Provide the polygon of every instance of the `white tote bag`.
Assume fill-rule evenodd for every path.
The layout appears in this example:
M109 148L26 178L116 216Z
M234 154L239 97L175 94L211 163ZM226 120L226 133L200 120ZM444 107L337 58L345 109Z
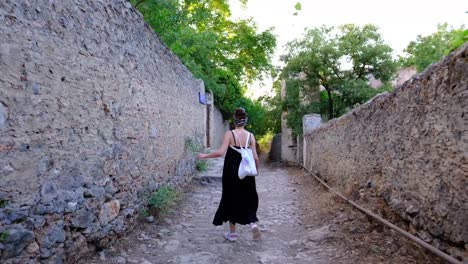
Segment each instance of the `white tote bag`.
M252 149L248 148L249 138L250 140L250 132L246 140L245 147L242 147L242 145L239 139L235 133L234 131L233 133L240 145L240 149L235 148L231 146L231 148L235 150L241 154L242 158L239 167L238 175L240 179L244 179L247 176L256 176L258 175Z

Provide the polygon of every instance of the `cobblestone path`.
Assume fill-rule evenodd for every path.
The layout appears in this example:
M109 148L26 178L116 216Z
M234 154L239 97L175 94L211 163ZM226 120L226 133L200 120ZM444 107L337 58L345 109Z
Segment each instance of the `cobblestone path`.
M433 257L427 256L425 252L411 243L397 236L393 232L371 222L360 213L339 202L323 189L307 174L296 168L276 166L262 166L261 175L257 177L257 186L260 202L258 214L260 228L262 232L262 240L253 242L249 226L238 226L239 239L235 242L228 242L222 237L228 228L227 224L222 227L215 227L211 223L221 196L221 179L222 159L210 160L210 170L197 176L192 190L186 193L180 203L162 221L150 224L143 223L124 239L117 241L114 246L86 259L82 260L78 263L137 263L141 264L172 263L240 263L244 264L255 263L423 263L439 263Z

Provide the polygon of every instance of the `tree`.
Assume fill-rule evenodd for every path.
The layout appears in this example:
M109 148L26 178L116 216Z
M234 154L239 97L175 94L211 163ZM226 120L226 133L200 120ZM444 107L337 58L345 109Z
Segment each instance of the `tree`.
M299 115L306 111L321 111L322 115L326 113L329 120L342 114L337 112L335 99L340 98L340 102L351 108L356 100L351 100L342 96L350 97L353 93L342 93L351 90L364 90L362 83L366 83L370 74L384 82L388 81L395 72L396 66L392 58L392 49L384 43L377 27L373 25L366 25L361 27L348 23L337 28L324 26L317 28L306 30L304 37L288 43L287 53L281 57L286 64L281 76L288 81L287 92L298 98L293 100L287 99L290 103L288 107L288 117L291 111ZM327 108L318 107L318 103L312 103L320 99L327 101ZM325 90L326 96L321 95L320 90L321 86ZM361 102L370 98L366 96L357 101Z
M245 86L268 72L272 69L271 60L276 43L276 39L270 29L263 32L257 33L256 25L251 19L236 21L229 20L230 12L228 0L143 0L130 0L134 5L138 4L137 8L141 12L148 23L168 46L182 61L193 74L194 76L203 80L207 91L213 92L216 105L227 119L231 116L233 110L238 106L249 107L255 112L263 111L260 104L248 99L244 96ZM249 121L263 123L261 115L252 115ZM247 0L241 0L242 4L246 4Z
M450 41L450 46L448 52L451 52L461 46L465 43L468 42L468 30L463 28L459 28L461 29L454 30L452 36L451 43Z
M276 134L281 132L281 117L283 110L283 102L281 98L281 84L279 80L276 80L273 84L273 96L260 96L259 101L265 110L265 126L268 132L272 134Z
M423 71L428 66L438 61L454 49L460 46L468 40L466 30L462 27L456 30L452 28L450 30L447 23L438 25L436 33L426 36L418 35L416 40L410 42L404 51L408 54L406 58L401 58L400 60L403 66L415 66L418 72Z

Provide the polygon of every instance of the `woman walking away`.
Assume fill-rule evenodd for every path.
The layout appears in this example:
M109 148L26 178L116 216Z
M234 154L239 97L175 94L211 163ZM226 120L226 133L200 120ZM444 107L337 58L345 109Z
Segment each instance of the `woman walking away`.
M254 240L259 240L261 236L260 231L256 224L258 221L256 214L258 207L258 197L256 189L255 177L248 176L241 180L238 175L239 166L241 161L241 154L237 151L242 146L249 146L252 150L258 172L259 161L256 149L256 141L253 134L244 129L248 119L247 114L243 108L237 108L234 113L234 119L235 129L225 133L223 142L221 146L217 151L206 154L201 154L197 157L200 159L220 157L226 153L224 163L222 179L222 197L217 211L214 217L213 223L216 227L228 221L230 226L230 231L224 235L227 240L232 242L237 240L236 224L244 225L249 224L251 229Z

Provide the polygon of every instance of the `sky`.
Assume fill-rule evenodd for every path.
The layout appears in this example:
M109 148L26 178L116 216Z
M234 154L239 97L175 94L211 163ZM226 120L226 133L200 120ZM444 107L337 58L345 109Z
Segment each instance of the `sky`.
M247 8L242 8L238 0L230 0L232 19L247 18L251 17L256 22L259 32L274 27L274 33L277 38L277 47L273 61L274 65L280 65L279 57L284 49L283 47L287 42L299 37L303 34L305 28L311 28L323 25L334 26L350 23L356 24L361 26L367 23L371 23L378 26L385 42L393 48L396 55L403 55L403 50L409 42L416 39L418 35L428 35L434 33L437 29L437 24L446 22L451 26L458 28L462 25L468 26L468 0L394 0L390 1L376 0L300 0L302 9L297 16L292 15L296 11L293 6L299 1L283 0L248 0ZM271 89L271 80L266 80L262 83L258 82L249 87L248 95L254 98L266 93Z

